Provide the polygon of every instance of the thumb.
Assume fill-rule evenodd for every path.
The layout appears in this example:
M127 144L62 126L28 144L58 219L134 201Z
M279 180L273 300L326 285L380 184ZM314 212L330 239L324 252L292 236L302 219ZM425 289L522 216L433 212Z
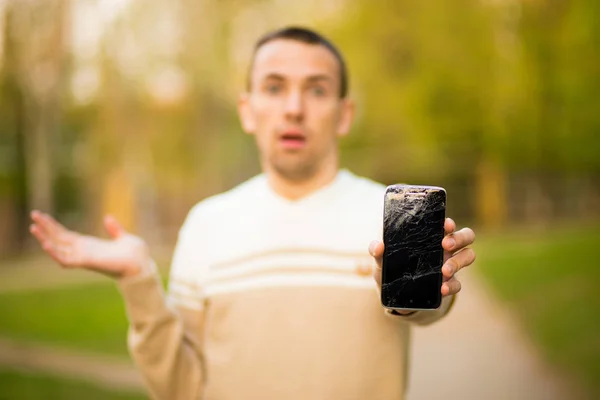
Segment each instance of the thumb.
M382 261L383 249L384 245L380 240L375 240L370 243L369 248L369 252L376 262L377 266L373 271L373 276L377 284L378 290L381 290L382 266Z
M104 225L105 229L111 238L116 239L126 233L126 232L120 223L116 219L116 218L110 215L106 215L104 218Z
M370 243L369 247L369 251L370 255L377 259L382 257L383 255L384 247L383 243L379 240L374 240Z
M377 263L378 268L381 269L382 265L382 260L384 249L384 243L378 240L375 240L370 243L369 247L369 251L370 255L374 258Z

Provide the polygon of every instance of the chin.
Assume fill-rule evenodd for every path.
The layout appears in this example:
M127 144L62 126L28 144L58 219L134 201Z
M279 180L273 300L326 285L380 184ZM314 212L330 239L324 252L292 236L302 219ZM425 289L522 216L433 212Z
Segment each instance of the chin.
M276 173L282 177L287 180L299 182L300 181L305 181L315 176L317 169L315 164L311 163L301 163L303 164L294 163L294 165L286 164L287 165L277 164L273 164L272 168Z

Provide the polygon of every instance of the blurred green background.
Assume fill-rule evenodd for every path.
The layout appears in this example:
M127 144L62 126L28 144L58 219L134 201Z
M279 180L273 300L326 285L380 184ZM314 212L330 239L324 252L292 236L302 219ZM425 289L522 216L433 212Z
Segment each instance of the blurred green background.
M244 82L254 41L266 31L292 23L316 28L338 44L349 65L351 95L358 102L358 119L351 135L342 142L343 166L386 184L405 182L445 186L449 195L449 216L478 230L478 271L540 349L542 360L580 380L588 393L600 396L600 299L595 294L597 249L600 239L600 4L595 0L326 1L260 0L121 0L0 0L0 337L21 343L47 346L92 356L106 354L126 359L126 320L120 297L111 282L55 269L39 252L28 232L28 211L34 208L52 213L70 228L101 235L101 216L109 212L150 242L166 276L176 233L191 206L203 198L230 188L260 171L253 139L241 133L234 106ZM41 398L144 398L132 390L77 380L51 369L37 371L0 361L0 399Z

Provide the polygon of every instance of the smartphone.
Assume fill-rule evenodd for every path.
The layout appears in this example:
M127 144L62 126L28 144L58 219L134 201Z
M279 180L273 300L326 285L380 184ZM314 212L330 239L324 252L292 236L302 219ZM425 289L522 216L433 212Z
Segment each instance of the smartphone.
M443 259L442 240L444 236L444 227L446 203L446 190L440 187L431 186L399 185L387 186L384 202L384 221L383 238L385 247L383 256L382 269L381 302L383 306L390 309L426 310L439 308L441 302L441 287L443 278L441 270Z

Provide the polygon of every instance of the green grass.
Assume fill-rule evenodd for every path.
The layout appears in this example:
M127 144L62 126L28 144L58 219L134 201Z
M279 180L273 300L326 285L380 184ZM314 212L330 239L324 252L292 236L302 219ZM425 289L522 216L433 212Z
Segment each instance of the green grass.
M16 339L33 341L86 350L127 356L126 338L128 325L121 296L112 281L67 288L0 294L0 334Z
M600 249L600 226L556 229L544 232L520 232L513 234L483 236L476 246L478 257L477 266L500 297L505 300L514 311L527 332L539 346L546 359L587 383L595 395L600 396L600 297L597 292L600 285L598 277L598 253Z
M120 393L99 388L89 383L76 381L45 375L2 369L0 371L0 400L53 400L57 399L66 400L78 400L82 399L89 400L147 400L147 397L139 394Z

